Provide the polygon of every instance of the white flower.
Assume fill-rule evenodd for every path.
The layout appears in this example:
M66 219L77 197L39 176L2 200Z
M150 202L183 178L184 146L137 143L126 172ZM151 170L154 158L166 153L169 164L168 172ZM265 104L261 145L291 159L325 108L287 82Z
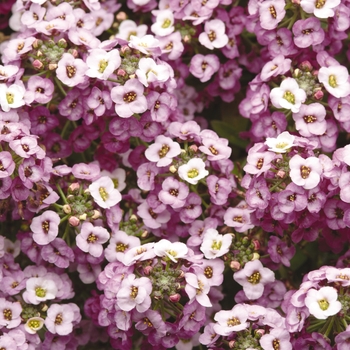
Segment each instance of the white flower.
M24 326L24 329L30 334L34 334L44 326L44 319L40 317L31 317L33 318L29 318Z
M277 108L283 108L293 110L291 111L295 113L299 112L301 105L306 99L306 94L304 90L300 88L298 84L295 79L291 78L287 78L282 81L281 85L271 90L270 94L270 98L273 105Z
M31 277L26 282L26 290L23 294L23 298L26 303L31 304L37 305L44 301L49 300L55 299L58 292L58 289L56 284L53 280L42 277Z
M8 87L6 84L0 84L0 104L3 111L7 112L12 108L17 108L22 106L25 104L24 97L26 91L24 87L24 86L19 85L17 84L13 84Z
M166 256L167 257L171 260L176 263L178 258L183 258L187 255L188 249L186 245L186 244L179 242L171 242L165 239L163 239L158 242L154 244L154 253L158 256L162 257Z
M120 193L114 186L114 184L111 178L107 176L103 176L97 180L92 183L89 187L90 192L96 203L102 208L110 208L120 202L122 198Z
M169 10L170 9L167 9L163 10L156 10L152 11L152 14L156 16L156 20L154 24L151 27L152 32L156 35L161 36L165 36L171 34L174 30L174 18L173 11Z
M159 40L157 39L152 35L148 34L140 38L133 35L130 36L129 45L130 47L135 49L138 50L146 55L158 50L160 53L161 51L159 45Z
M101 172L101 176L107 176L111 178L114 184L114 186L119 192L123 191L126 187L126 181L125 183L126 177L126 171L122 168L116 168L112 173L106 170L102 170Z
M277 153L284 153L292 147L294 146L294 142L295 136L294 136L288 133L290 132L285 131L277 136L277 138L267 138L265 142L265 144L270 148L267 150Z
M329 286L325 286L318 290L311 288L307 293L305 300L305 304L309 310L310 314L311 314L318 319L326 319L330 316L337 314L342 308L341 303L337 300L338 296L337 290L334 288Z
M337 66L323 67L320 68L318 74L318 80L323 84L325 88L329 93L335 97L339 98L348 96L350 92L350 84L348 80L349 74L347 68L338 64Z
M137 37L141 37L145 35L146 35L148 27L144 24L138 26L135 22L129 19L127 20L122 21L118 29L120 33L116 34L116 37L119 38L126 40L126 41L129 40L131 35L133 35Z
M209 173L205 168L205 164L203 160L199 158L192 158L188 163L181 165L178 169L178 174L180 178L192 184L197 184L199 180L206 177Z
M139 68L135 72L139 80L144 86L148 87L149 83L155 82L157 81L162 82L166 82L170 76L168 67L165 65L157 65L155 61L151 58L141 58L139 62Z
M121 60L118 49L112 50L108 52L101 49L96 48L89 51L89 55L86 60L86 62L89 68L85 74L92 78L97 78L103 80L107 80L112 73L120 66Z
M334 13L333 9L339 5L341 1L339 0L301 0L300 5L305 12L309 13L313 13L316 17L320 18L324 18L333 17Z
M200 249L204 254L205 258L210 259L214 259L218 257L222 256L228 252L232 241L232 236L229 234L222 235L216 230L212 228L208 228L205 232L203 236L203 241Z

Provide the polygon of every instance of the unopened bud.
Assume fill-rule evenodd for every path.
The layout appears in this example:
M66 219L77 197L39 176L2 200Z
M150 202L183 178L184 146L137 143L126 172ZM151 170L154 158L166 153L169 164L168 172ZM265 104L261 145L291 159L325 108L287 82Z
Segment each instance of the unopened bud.
M71 212L71 206L69 204L65 204L64 206L63 204L63 210L66 214L70 214Z
M79 225L80 224L80 220L75 216L71 216L68 220L68 221L70 225L75 227Z
M136 215L134 214L133 213L130 217L129 221L133 223L136 223L137 221L138 220Z
M42 43L41 40L36 39L33 43L32 46L35 50L36 49L40 46L41 46Z
M141 238L144 239L148 237L149 236L149 232L146 230L144 230L141 235Z
M78 51L76 49L72 49L70 53L72 54L74 58L77 58L79 55Z
M67 41L63 38L61 38L57 43L57 45L61 48L66 48L67 46Z
M178 278L180 279L184 278L185 274L185 272L181 270L180 274Z
M117 75L120 76L124 77L125 75L126 77L126 73L125 70L121 69L118 69L117 71Z
M129 78L132 79L136 78L136 75L135 74L131 74L130 73Z
M170 295L169 298L170 301L175 303L179 302L181 297L179 293L175 293L177 294Z
M81 221L85 221L87 218L87 214L85 213L81 215L80 214L79 218Z
M260 255L258 253L254 252L253 255L252 259L251 260L251 261L258 260L260 259Z
M293 73L293 75L296 79L297 78L301 76L301 72L300 69L296 68Z
M90 193L91 193L89 189L85 189L84 192L84 194L90 195Z
M98 210L94 210L94 213L92 217L90 217L94 220L98 219L101 215L101 214Z
M34 68L39 70L40 69L43 67L43 63L39 60L34 60L32 64Z
M71 193L72 192L79 190L80 186L81 185L77 182L73 183L68 187L68 189Z
M189 35L185 35L183 39L184 42L186 43L190 42L191 39Z
M116 15L116 19L121 22L122 21L126 20L127 18L127 16L125 12L122 11L120 12Z
M192 145L188 148L193 151L195 154L198 150L198 146L193 144L194 145Z
M56 63L50 63L48 67L50 69L48 70L52 70L51 71L56 69L58 66Z
M259 329L255 330L255 333L256 337L260 338L265 334L265 330L263 329Z
M49 307L45 304L41 307L41 311L44 312L46 312L48 308Z
M169 171L174 174L175 173L177 172L177 168L173 165L172 164L169 168Z
M233 271L237 271L241 269L241 264L237 261L231 261L230 263L230 267Z
M235 345L236 341L235 340L231 340L231 342L230 340L228 344L230 349L233 349Z
M314 98L317 100L321 100L323 98L324 94L321 90L319 90L314 93Z
M145 267L144 266L143 272L144 270L144 274L148 276L148 274L149 276L153 268L151 267L153 266L149 266L149 265Z
M253 240L252 241L252 242L254 246L254 250L258 250L256 251L260 250L261 246L259 241L255 239Z
M303 61L300 65L300 69L302 69L304 71L308 72L312 71L313 68L310 62L308 61Z
M122 46L120 50L122 54L126 53L127 52L132 50L128 47L130 46L125 45L123 46Z
M285 177L286 173L286 172L282 170L278 170L277 174L276 172L276 177L278 177L282 179Z

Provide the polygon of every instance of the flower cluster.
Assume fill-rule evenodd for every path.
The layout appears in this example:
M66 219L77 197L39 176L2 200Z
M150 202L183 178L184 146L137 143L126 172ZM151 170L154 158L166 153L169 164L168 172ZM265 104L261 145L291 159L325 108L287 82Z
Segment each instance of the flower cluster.
M350 3L338 0L317 1L253 0L245 2L226 0L128 0L124 2L89 0L66 1L14 0L0 5L0 349L160 349L189 350L193 348L266 350L315 348L346 350L350 337L349 307L350 147L348 143L350 98L349 53Z

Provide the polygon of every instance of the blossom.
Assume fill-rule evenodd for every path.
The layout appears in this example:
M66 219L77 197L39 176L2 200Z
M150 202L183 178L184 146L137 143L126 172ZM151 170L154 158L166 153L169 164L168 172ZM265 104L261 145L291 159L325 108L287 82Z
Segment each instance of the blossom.
M34 334L41 329L44 325L45 320L43 318L39 317L32 317L28 319L24 326L24 329L30 334Z
M316 17L320 18L324 18L333 17L335 13L334 12L334 8L335 8L340 4L341 0L321 0L323 1L317 0L319 1L311 0L301 0L300 5L305 12L309 13L313 13Z
M236 332L241 331L249 327L249 323L247 322L248 316L248 312L244 305L238 304L228 311L223 310L216 313L213 319L217 322L212 329L216 332L214 333L224 336L229 336L232 332Z
M152 285L151 281L146 277L142 277L138 278L133 274L129 274L122 282L120 288L117 294L117 304L120 309L126 311L130 311L136 308L137 312L145 312L150 308L151 304L151 300L150 296L152 289Z
M145 152L146 158L151 161L156 163L158 167L166 166L171 164L173 158L177 156L181 153L181 149L179 144L168 137L162 135L158 135L155 140L155 143L149 146Z
M44 277L31 277L26 282L26 290L23 294L23 298L27 304L32 304L37 305L44 301L49 300L55 299L58 292L57 284L52 280L48 278Z
M21 318L20 316L22 311L22 307L20 303L18 302L13 302L9 301L4 298L0 298L0 326L9 329L15 328L19 326L21 322Z
M3 111L7 112L12 108L18 108L24 105L25 103L24 96L26 91L23 85L15 83L9 86L5 84L0 84L0 104Z
M192 184L197 185L198 181L206 177L209 173L210 172L205 169L205 164L203 160L200 158L192 158L185 164L181 165L178 169L178 174L180 178Z
M236 282L243 286L243 290L245 294L249 300L255 300L259 298L263 295L264 285L274 282L275 278L274 273L270 269L263 267L262 263L258 259L253 261L249 261L244 267L245 268L234 273L233 277Z
M201 245L200 249L204 254L207 259L214 259L218 257L222 256L228 252L232 241L232 235L228 234L223 235L219 234L217 230L210 228L205 231L203 237L203 241Z
M295 22L293 26L294 42L297 47L304 48L308 47L312 45L317 45L322 43L325 37L325 33L321 26L320 20L314 17L311 17L304 20L299 20Z
M318 72L318 79L324 86L327 91L332 95L338 98L345 97L349 95L350 91L350 84L348 80L349 74L347 68L343 66L337 65L338 66L321 67Z
M45 320L45 325L51 333L56 334L63 336L71 333L73 329L74 312L72 307L68 304L51 304L47 311L47 316Z
M139 68L135 72L139 81L146 87L148 87L150 83L161 82L166 82L170 76L168 67L166 65L158 64L151 58L141 58L138 65Z
M114 187L114 183L109 176L103 176L95 181L89 186L89 190L96 203L102 208L109 208L115 205L121 201L122 197L119 191Z
M290 341L290 335L288 331L286 329L282 328L275 328L270 330L269 334L264 334L259 341L261 346L264 350L272 350L276 349L276 344L278 344L278 349L285 350L291 350L293 349L292 345Z
M227 45L228 41L228 37L225 33L225 25L223 21L219 19L213 19L205 22L204 29L205 31L199 35L198 39L201 44L212 51L215 48L221 48Z
M144 88L142 84L136 79L130 79L122 86L116 86L112 88L111 93L111 98L115 105L115 110L118 115L123 118L127 118L131 117L135 113L144 113L147 109L147 101L144 95Z
M265 144L269 147L268 151L272 151L278 153L284 153L292 147L296 145L294 143L295 137L288 132L286 131L278 135L277 138L266 138Z
M163 239L158 242L155 243L153 248L156 256L165 257L176 263L178 260L176 259L184 258L186 257L188 250L187 245L181 242L170 242L169 240Z
M48 210L39 216L34 217L30 226L33 233L33 240L37 243L41 245L45 245L53 241L57 237L58 233L58 226L60 222L60 218L56 212Z
M156 16L155 22L152 24L151 29L154 34L161 37L166 36L170 34L174 31L175 27L174 26L174 15L172 10L168 9L165 9L161 10L156 10L152 11L152 14Z
M186 284L185 290L190 299L190 304L195 300L200 304L206 307L211 307L212 304L208 296L210 289L210 285L207 279L203 273L195 273L188 272L185 274Z
M313 288L308 290L305 300L305 304L312 315L318 319L326 319L330 316L337 314L341 310L342 306L338 300L338 294L336 289L330 286L320 287L319 291Z
M260 24L262 28L269 30L276 28L279 22L281 22L284 17L286 13L285 8L284 10L285 4L285 0L269 0L260 3L259 8Z
M214 73L218 71L220 66L220 62L217 56L213 54L204 55L200 54L196 54L191 58L190 67L189 69L191 74L200 79L201 82L206 82L210 80Z
M60 59L57 64L56 74L58 79L68 86L72 87L77 85L83 83L87 78L85 74L88 69L88 67L82 59L76 58L70 53L64 53Z
M119 51L115 49L108 52L102 49L95 48L90 50L88 57L86 58L86 62L88 69L85 74L92 78L97 78L103 80L105 80L120 66L121 60L119 53Z
M319 183L321 179L321 175L323 171L322 165L320 161L317 157L309 157L305 159L298 155L294 155L289 161L290 171L290 176L293 182L299 186L301 186L306 189L312 189L316 187Z
M108 231L103 227L95 226L89 222L84 222L81 228L80 232L76 237L76 243L79 248L83 251L88 253L95 257L100 257L103 252L103 248L102 244L108 241L110 235Z
M292 112L297 113L300 109L301 105L306 99L306 94L304 90L300 88L296 80L292 78L287 78L282 81L280 87L273 88L270 93L270 98L273 105L277 108L283 108L292 110Z

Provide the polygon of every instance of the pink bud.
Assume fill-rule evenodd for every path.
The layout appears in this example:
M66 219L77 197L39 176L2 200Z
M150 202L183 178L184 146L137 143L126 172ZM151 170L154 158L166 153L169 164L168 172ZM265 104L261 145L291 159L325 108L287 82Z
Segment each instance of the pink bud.
M307 61L303 61L300 65L300 69L304 70L302 71L306 71L308 72L312 71L313 68L310 62L306 60Z
M314 93L314 98L318 100L321 100L323 98L324 94L321 90L319 90Z
M121 69L118 69L117 71L117 75L120 76L124 77L126 74L125 70Z
M68 189L69 191L73 192L77 190L79 190L80 186L81 185L77 182L73 183L68 187Z
M34 68L37 69L41 69L43 67L43 63L42 62L38 60L34 60L33 63L32 62Z
M276 177L282 178L281 179L285 177L286 172L282 170L280 170L276 173Z
M172 302L176 303L177 301L178 303L181 297L179 293L175 293L177 294L174 294L170 296L169 295L169 300Z
M230 264L230 268L235 271L236 271L240 270L241 266L239 262L237 261L231 261Z
M265 330L263 329L258 329L254 332L260 336L263 336L265 334Z
M79 55L78 51L76 49L72 49L74 50L71 50L71 54L72 54L74 58L77 58Z
M191 145L189 148L194 152L196 153L198 150L198 146L196 145Z
M123 12L119 12L116 16L116 19L121 22L122 21L126 19L127 19L127 17L126 13L122 11Z
M152 266L147 265L149 266L144 267L143 272L144 270L144 274L148 276L148 274L149 276L152 269Z
M230 349L233 349L235 345L236 341L235 340L231 340L231 342L230 340L228 344Z
M254 245L254 250L260 250L260 248L261 246L259 241L255 239L253 239L252 242Z
M79 225L80 224L80 220L75 216L71 216L68 220L70 224L71 225L75 227Z
M126 53L127 51L131 51L130 50L129 46L125 45L123 46L122 46L120 51L121 51L122 54Z

